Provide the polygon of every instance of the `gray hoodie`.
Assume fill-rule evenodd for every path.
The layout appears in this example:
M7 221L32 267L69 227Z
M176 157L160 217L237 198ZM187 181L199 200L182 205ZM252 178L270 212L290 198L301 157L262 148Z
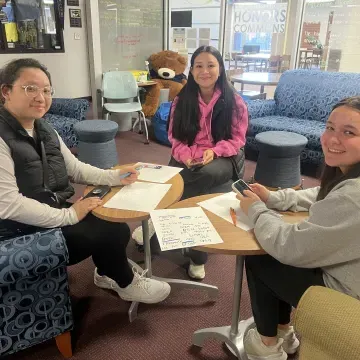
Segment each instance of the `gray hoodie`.
M326 286L360 299L360 178L342 181L321 201L315 201L319 191L319 187L297 191L289 189L271 192L267 203L257 202L252 205L249 210L249 217L253 223L256 237L266 252L281 262L295 267L312 268L322 268L324 272L323 278ZM283 211L309 211L309 218L297 224L288 224L276 213L268 208L277 209Z

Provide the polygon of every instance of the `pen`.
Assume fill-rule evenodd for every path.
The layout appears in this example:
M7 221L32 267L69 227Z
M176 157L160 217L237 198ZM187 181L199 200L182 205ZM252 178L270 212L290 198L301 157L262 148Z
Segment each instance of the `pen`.
M230 208L230 215L232 219L232 221L234 225L235 227L237 223L237 218L235 210L232 208Z
M130 172L128 172L120 175L120 179L123 179L131 175L132 173ZM135 168L137 171L141 169L142 167L143 169L143 166L139 166Z

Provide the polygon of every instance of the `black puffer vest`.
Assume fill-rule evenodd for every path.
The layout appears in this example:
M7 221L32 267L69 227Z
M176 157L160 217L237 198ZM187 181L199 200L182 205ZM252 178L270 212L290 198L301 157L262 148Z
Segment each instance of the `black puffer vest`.
M36 140L27 134L27 132L20 124L7 110L0 106L0 136L9 147L15 168L15 175L19 192L25 196L31 198L36 198L36 194L40 192L44 187L44 180L43 165L41 155L40 141L43 142L47 159L48 167L48 185L50 190L56 193L60 206L61 206L74 194L74 190L69 181L65 163L60 149L60 145L58 137L55 131L42 119L36 120L34 129L36 136ZM0 226L4 222L0 221Z

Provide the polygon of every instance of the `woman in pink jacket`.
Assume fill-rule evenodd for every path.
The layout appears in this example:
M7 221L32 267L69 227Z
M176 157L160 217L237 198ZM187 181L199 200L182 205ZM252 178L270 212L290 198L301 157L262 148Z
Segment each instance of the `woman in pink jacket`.
M248 114L246 104L227 80L223 60L218 50L209 46L202 46L195 51L191 59L191 69L189 74L188 81L172 104L168 132L168 136L172 146L170 166L182 167L181 175L184 181L184 193L182 199L210 193L214 187L243 176L244 170L244 153L245 137L248 125ZM190 258L189 277L201 279L205 277L204 265L207 259L207 253L192 250L188 253Z

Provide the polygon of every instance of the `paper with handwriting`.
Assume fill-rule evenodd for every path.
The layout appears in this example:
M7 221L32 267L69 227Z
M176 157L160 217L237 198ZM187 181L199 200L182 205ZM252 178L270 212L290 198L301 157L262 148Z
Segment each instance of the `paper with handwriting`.
M165 183L171 179L183 169L181 168L168 166L146 163L139 162L134 166L136 167L141 165L145 166L139 170L139 175L138 179L144 181L159 183Z
M172 186L171 184L158 184L142 182L134 182L133 184L125 186L118 192L108 201L102 207L126 210L148 212L154 210Z
M164 251L203 245L222 243L223 241L210 221L204 212L200 207L192 207L194 208L154 210L150 212L150 215L157 235L161 250Z
M222 195L217 196L205 201L198 203L198 205L207 210L215 214L229 222L233 224L230 214L230 208L233 208L235 210L237 218L237 227L238 227L246 231L253 229L253 226L247 215L241 210L240 205L240 201L236 197L236 192L230 192Z

